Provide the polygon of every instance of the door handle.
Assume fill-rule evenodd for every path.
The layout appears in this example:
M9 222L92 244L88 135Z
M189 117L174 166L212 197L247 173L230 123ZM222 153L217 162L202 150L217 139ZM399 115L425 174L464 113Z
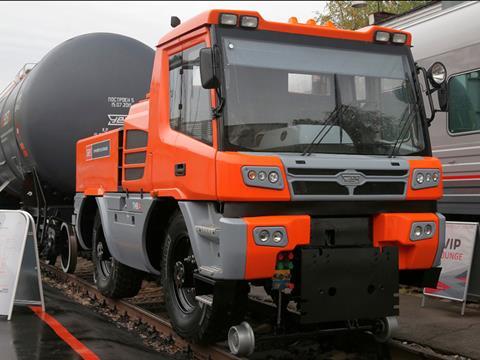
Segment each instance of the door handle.
M186 164L184 163L178 163L176 164L175 165L175 176L185 176L186 174Z

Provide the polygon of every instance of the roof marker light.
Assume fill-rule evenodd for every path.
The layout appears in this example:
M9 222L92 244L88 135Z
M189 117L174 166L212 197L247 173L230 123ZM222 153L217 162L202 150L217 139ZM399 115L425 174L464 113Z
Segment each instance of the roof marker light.
M390 34L389 32L381 31L377 31L375 34L375 41L380 42L388 42L390 39Z
M246 28L250 28L254 29L258 27L258 18L253 16L241 16L240 19L240 26Z
M392 43L399 44L405 44L407 40L407 35L403 33L394 33L392 36Z
M230 26L236 26L238 21L238 16L235 14L221 13L219 17L219 22L221 25Z

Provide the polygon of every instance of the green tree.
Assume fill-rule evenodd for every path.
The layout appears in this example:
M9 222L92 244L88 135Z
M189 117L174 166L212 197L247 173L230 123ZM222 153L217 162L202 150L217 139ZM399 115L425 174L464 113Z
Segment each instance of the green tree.
M432 1L366 1L367 5L365 7L357 8L352 7L351 1L327 1L324 11L322 12L317 11L315 20L320 24L323 24L329 21L333 22L338 27L344 29L358 29L368 25L368 15L377 12L386 12L395 14L399 14L426 4Z

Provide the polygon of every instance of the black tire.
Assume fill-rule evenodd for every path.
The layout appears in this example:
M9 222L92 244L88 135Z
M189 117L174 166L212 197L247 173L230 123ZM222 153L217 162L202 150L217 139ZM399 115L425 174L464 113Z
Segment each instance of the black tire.
M169 224L163 248L161 276L166 307L172 325L177 334L193 342L207 344L226 338L230 326L239 324L244 318L247 305L249 288L247 284L242 282L237 282L229 294L216 293L211 307L195 300L194 288L180 288L176 285L174 275L174 266L180 257L186 257L192 254L187 228L181 212L177 211L172 217Z
M77 263L78 249L77 239L74 232L73 228L70 224L62 223L60 230L59 240L60 256L60 262L62 269L65 273L74 273L76 268Z
M102 294L111 298L123 298L132 297L138 294L142 284L142 273L123 264L114 259L109 252L106 242L99 213L97 212L94 222L92 238L93 245L92 248L92 259L94 263L94 281L98 289Z

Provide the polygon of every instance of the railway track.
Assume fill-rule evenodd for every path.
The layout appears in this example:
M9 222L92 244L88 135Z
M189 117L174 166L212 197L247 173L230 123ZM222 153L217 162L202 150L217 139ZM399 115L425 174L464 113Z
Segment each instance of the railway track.
M204 359L227 360L238 359L226 350L216 346L206 347L191 343L176 335L172 328L170 323L166 317L161 314L152 312L146 309L150 307L149 298L156 295L151 292L148 288L136 297L129 300L117 300L106 297L101 294L91 282L85 279L87 277L84 271L80 271L79 274L68 274L56 267L42 263L42 273L46 276L57 281L68 283L70 289L85 298L89 298L108 308L115 313L129 318L129 320L138 325L145 325L151 327L164 337L169 339L174 352L179 352L186 355L190 358L202 360ZM140 304L146 305L141 308Z
M61 284L78 300L84 301L88 300L103 310L108 309L109 314L114 319L127 319L129 323L140 329L148 329L148 333L157 333L156 338L161 338L164 346L160 350L174 355L178 358L208 360L240 359L230 353L226 344L219 344L212 346L202 346L188 342L174 333L162 304L163 295L161 289L153 279L147 280L138 295L132 298L123 300L116 300L103 296L93 284L92 272L93 264L87 260L80 258L75 274L66 274L60 268L42 263L42 270L43 276L57 284ZM357 344L345 346L343 337L338 336L329 338L322 343L316 340L292 342L288 345L282 340L274 341L267 345L260 343L258 349L250 358L255 359L392 359L459 359L454 356L439 354L432 350L415 344L408 344L394 340L387 345L378 345L367 338L363 337L350 338L349 342ZM357 345L363 342L368 346Z

